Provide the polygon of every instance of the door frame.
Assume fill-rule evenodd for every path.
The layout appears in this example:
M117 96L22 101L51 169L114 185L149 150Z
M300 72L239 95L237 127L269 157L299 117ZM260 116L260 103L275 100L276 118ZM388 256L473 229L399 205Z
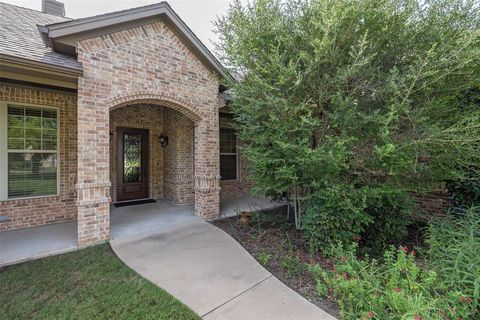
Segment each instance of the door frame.
M150 198L149 183L149 129L134 128L126 127L117 127L117 144L116 148L117 152L117 165L116 169L117 181L117 189L116 202L134 201L136 200ZM142 136L142 150L141 154L142 170L142 178L144 182L145 196L136 198L128 199L122 199L123 191L122 187L123 185L124 161L123 142L123 137L124 133L139 134Z

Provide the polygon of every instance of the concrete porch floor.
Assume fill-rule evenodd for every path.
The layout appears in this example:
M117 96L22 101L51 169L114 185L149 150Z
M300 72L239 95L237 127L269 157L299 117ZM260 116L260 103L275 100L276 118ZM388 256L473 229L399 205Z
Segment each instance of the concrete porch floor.
M110 216L110 238L115 239L129 236L137 234L141 234L156 230L161 230L168 227L184 223L201 220L201 218L195 216L194 208L194 204L180 205L176 205L164 200L161 200L154 203L143 204L123 207L111 207Z
M68 222L30 228L0 232L0 267L76 250L77 246L77 222ZM171 227L201 220L202 219L194 215L194 205L175 205L163 200L153 203L122 207L111 207L111 221L110 238L115 239L154 232L162 231ZM281 205L263 197L247 196L243 197L221 199L221 209L220 218L233 216L242 211L255 211L269 209Z
M0 267L59 254L77 250L77 221L72 222L53 224L43 226L0 232Z

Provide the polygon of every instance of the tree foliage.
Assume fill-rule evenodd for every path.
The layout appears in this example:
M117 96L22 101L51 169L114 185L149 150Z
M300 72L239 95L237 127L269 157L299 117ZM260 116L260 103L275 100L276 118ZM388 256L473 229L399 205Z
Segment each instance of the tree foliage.
M240 138L244 141L243 153L248 158L256 191L271 196L289 195L293 199L299 222L312 194L322 193L321 198L332 196L331 201L343 201L336 194L353 189L367 199L363 209L368 206L369 193L376 195L383 190L393 190L398 193L414 190L431 190L441 181L461 178L480 161L480 110L465 103L464 92L480 86L480 6L478 1L454 0L324 0L320 1L272 0L256 0L246 4L236 1L226 15L215 23L220 39L217 50L224 61L242 80L231 84L234 94L232 106ZM479 180L479 171L472 176Z

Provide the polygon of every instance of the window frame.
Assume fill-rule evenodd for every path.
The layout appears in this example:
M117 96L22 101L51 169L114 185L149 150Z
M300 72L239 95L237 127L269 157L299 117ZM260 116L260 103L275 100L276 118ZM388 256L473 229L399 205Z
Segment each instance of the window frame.
M44 105L24 103L20 103L13 101L0 101L0 201L12 201L26 199L31 199L51 197L55 197L60 195L60 185L61 159L60 144L61 140L60 138L61 128L60 109L57 107ZM8 198L8 153L56 153L57 165L56 179L57 179L56 193L47 195L31 196ZM48 110L55 110L57 117L57 146L56 150L19 150L21 149L9 150L8 147L8 105L10 105Z
M227 130L231 130L234 132L235 136L235 153L224 153L220 152L220 147L219 150L219 172L221 169L221 156L224 155L235 155L236 173L235 171L236 178L234 179L224 179L220 178L220 182L236 182L240 180L240 173L239 166L240 168L239 144L239 140L236 134L236 130L233 128L225 126L223 126L219 128L219 146L220 144L221 135L220 132L222 129ZM221 178L221 173L220 176Z

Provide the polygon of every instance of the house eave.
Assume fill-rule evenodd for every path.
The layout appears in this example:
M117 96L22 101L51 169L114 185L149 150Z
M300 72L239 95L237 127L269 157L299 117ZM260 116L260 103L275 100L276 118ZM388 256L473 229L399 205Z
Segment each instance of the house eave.
M18 57L5 54L0 54L0 65L13 65L26 68L32 68L36 70L43 71L49 73L54 73L73 78L83 75L83 69L70 68L62 66L46 63L28 59Z
M83 70L70 68L46 63L18 57L5 54L0 54L0 68L2 71L2 77L17 80L49 84L72 89L77 88L78 77L83 75Z

